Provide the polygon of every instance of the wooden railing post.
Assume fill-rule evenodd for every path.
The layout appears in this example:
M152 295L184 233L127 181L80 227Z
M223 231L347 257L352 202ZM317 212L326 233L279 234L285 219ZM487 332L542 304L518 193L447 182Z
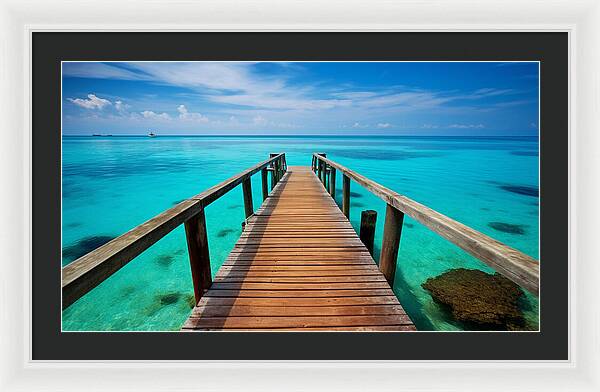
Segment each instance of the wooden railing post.
M263 168L261 171L262 191L263 201L267 199L269 193L268 186L268 177L266 168Z
M278 162L274 161L271 166L272 166L271 175L271 189L272 191L277 183L277 163ZM270 156L271 158L277 155L276 153L270 153Z
M322 183L324 186L326 183L326 172L327 164L323 161L322 160L317 158L318 166L318 177L319 179ZM320 156L326 158L326 153L318 153L316 154Z
M336 169L332 167L331 167L329 183L329 192L332 198L335 200L335 196L336 178Z
M322 171L323 164L321 160L317 158L317 176L321 181Z
M184 223L193 283L195 299L196 305L206 290L208 290L212 283L208 242L204 208L199 213L187 220Z
M359 235L361 240L371 255L373 256L374 243L375 229L376 228L377 212L373 210L365 210L361 212L361 217L360 230Z
M249 177L242 182L243 196L245 212L246 218L249 218L253 213L253 205L251 185L251 178Z
M350 209L350 178L345 174L343 174L343 185L342 206L342 211L345 216L349 219Z
M382 272L389 284L393 287L396 269L397 260L403 221L404 213L389 204L387 204L382 245L379 266L380 271Z

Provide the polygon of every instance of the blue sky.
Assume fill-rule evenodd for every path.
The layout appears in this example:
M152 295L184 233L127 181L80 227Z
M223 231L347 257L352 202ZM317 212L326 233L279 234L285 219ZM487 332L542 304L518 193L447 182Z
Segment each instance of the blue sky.
M538 63L503 63L299 62L260 63L246 62L64 62L62 88L63 133L67 135L100 133L123 134L145 134L150 130L162 135L208 134L266 135L321 134L392 135L538 135Z

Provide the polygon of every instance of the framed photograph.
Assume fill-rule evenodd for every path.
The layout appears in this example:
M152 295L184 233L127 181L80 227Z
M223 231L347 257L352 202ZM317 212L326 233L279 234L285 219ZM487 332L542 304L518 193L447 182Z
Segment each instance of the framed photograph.
M23 49L25 58L5 66L24 77L7 80L7 86L27 103L10 127L21 131L7 137L8 154L22 165L6 178L25 195L6 194L4 205L24 204L24 230L6 243L7 258L27 262L22 281L7 279L7 291L25 293L23 339L6 352L7 384L22 388L25 378L33 388L46 377L54 388L64 390L64 375L82 366L89 368L66 383L70 389L106 373L106 389L127 384L150 390L196 386L190 375L203 374L208 389L281 389L281 382L293 380L295 387L330 390L342 376L345 389L366 387L358 369L376 376L379 389L395 389L404 378L408 387L479 389L485 377L513 377L507 384L493 383L487 389L555 389L572 379L581 390L598 388L590 372L598 362L599 346L580 342L592 338L598 310L593 305L594 266L573 263L594 246L574 242L574 226L593 222L593 215L577 216L596 190L593 182L581 198L574 169L586 164L595 139L575 130L575 101L579 126L592 122L597 83L586 84L599 60L592 43L598 32L589 22L599 11L594 5L577 4L568 14L588 17L541 29L402 29L382 23L380 29L260 29L230 25L212 29L126 28L53 28L10 18L24 10L13 4L8 9L7 41ZM174 14L157 2L148 24ZM392 10L411 10L426 20L415 5L400 4ZM590 296L576 308L574 290ZM17 298L5 298L8 310L19 310ZM307 381L301 374L309 366L318 376ZM481 18L495 19L492 2ZM124 3L122 16L133 12L133 3ZM98 18L110 7L97 4ZM586 65L574 61L582 50ZM283 15L273 10L268 23ZM434 369L439 378L424 377ZM382 13L391 6L375 5Z

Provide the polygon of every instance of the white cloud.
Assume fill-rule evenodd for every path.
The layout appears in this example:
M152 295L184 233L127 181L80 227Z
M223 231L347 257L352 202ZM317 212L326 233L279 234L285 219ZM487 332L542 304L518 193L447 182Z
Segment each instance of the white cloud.
M124 103L120 100L118 100L114 102L114 106L117 111L122 112L130 108L130 105Z
M426 129L437 129L438 127L438 125L430 124L423 124L421 127L421 128Z
M64 62L62 66L62 76L74 77L108 79L131 80L147 80L148 76L120 67L116 66L110 63L94 62Z
M86 109L90 109L94 110L97 109L102 109L106 106L111 105L111 103L109 100L97 97L95 94L87 94L88 99L76 98L68 98L69 101L78 106Z
M253 123L256 125L265 125L269 122L263 117L264 116L258 115L253 118Z
M169 120L171 119L170 115L169 114L164 112L159 114L152 111L145 111L141 112L141 114L144 118L149 119Z
M391 124L389 123L378 123L377 126L379 128L390 128L391 126Z
M449 128L466 129L479 129L484 128L484 125L482 124L453 124L449 125Z
M209 121L207 117L202 115L201 113L193 112L189 112L185 106L186 105L179 105L177 109L179 113L179 118L183 120L195 121L202 122L207 122Z

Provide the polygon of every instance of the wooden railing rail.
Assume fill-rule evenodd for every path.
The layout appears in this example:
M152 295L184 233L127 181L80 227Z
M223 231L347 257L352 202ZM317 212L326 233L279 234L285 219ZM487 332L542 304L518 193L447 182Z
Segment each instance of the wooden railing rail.
M184 222L196 299L197 302L211 283L210 265L204 208L240 184L242 183L246 218L253 214L252 194L250 177L261 170L263 199L268 196L267 177L267 170L272 171L272 183L279 181L287 168L284 153L271 154L270 158L180 203L74 261L62 268L62 308L66 308L98 285L178 226Z
M343 174L343 182L342 209L345 215L349 218L350 206L350 180L353 180L387 203L386 215L381 253L379 265L387 280L393 285L394 277L404 214L409 216L485 263L503 275L535 295L539 295L539 262L531 257L492 238L411 199L387 188L327 158L321 153L313 153L313 170L317 169L319 174L324 175L338 171ZM331 191L332 178L329 178L329 190ZM322 179L323 183L328 182Z

